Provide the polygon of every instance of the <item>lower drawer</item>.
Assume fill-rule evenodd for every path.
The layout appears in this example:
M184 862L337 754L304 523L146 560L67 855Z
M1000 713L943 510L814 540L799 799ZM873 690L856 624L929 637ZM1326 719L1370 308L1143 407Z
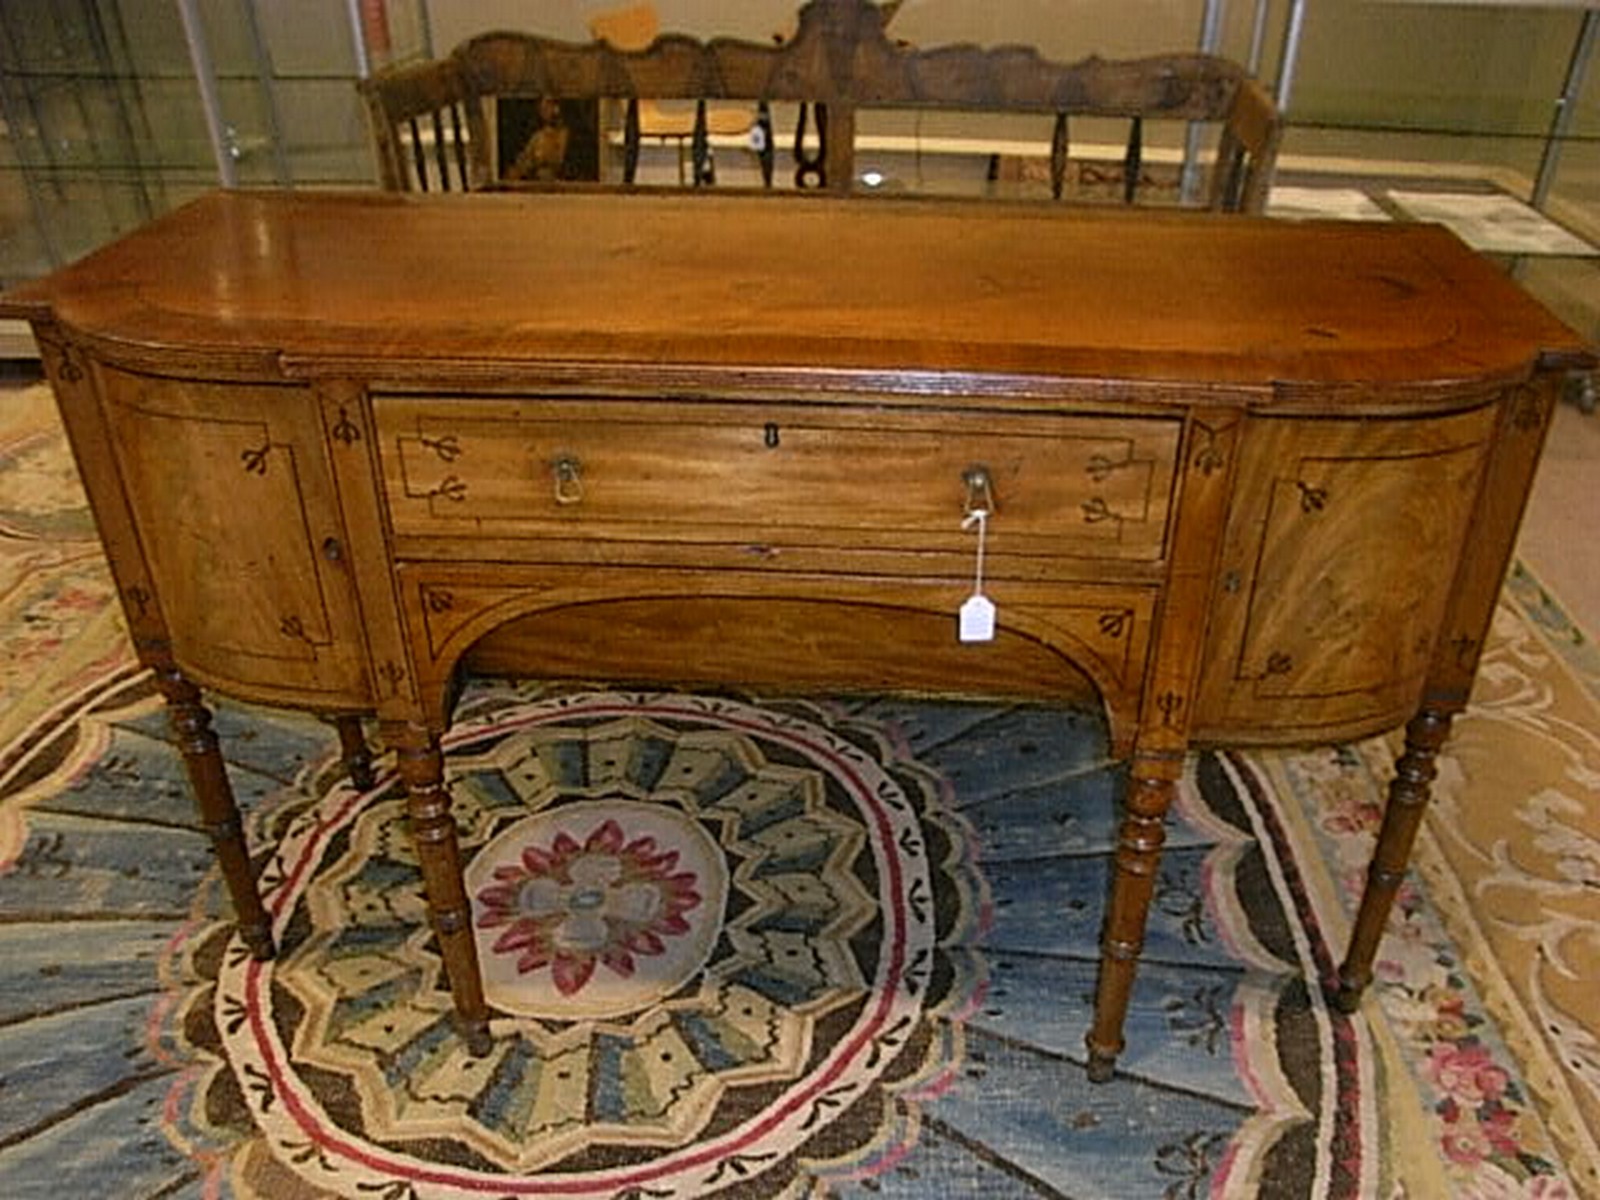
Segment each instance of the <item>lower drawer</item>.
M1079 696L1085 682L1104 702L1115 738L1131 738L1153 633L1157 589L1115 584L1050 584L996 581L988 591L998 609L998 631L993 641L961 642L956 617L972 586L969 581L723 571L486 564L407 563L398 572L400 594L424 691L444 693L459 662L493 673L630 681L706 682L791 688L902 688L956 695L998 695L1052 699Z

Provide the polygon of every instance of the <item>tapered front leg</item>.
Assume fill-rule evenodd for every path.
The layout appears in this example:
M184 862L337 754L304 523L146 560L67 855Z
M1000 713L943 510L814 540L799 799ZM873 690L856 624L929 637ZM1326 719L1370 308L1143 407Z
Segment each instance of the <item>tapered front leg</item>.
M342 760L355 787L363 792L375 787L376 779L373 769L373 755L364 734L361 719L353 715L341 715L330 719L340 738Z
M1126 744L1131 746L1130 779L1113 862L1110 893L1103 930L1094 1016L1087 1036L1088 1076L1094 1083L1109 1080L1124 1044L1123 1031L1165 841L1165 822L1188 751L1206 624L1204 617L1217 585L1218 560L1231 492L1240 413L1221 408L1191 410L1184 431L1182 485L1175 494L1175 520L1159 617L1153 626L1151 651L1140 692L1137 726Z
M1120 827L1106 918L1102 929L1101 954L1093 1023L1087 1037L1089 1078L1096 1083L1109 1080L1124 1044L1123 1030L1150 909L1165 836L1165 818L1170 807L1182 758L1134 757L1125 814Z
M1405 749L1399 758L1353 929L1347 955L1340 969L1333 1003L1346 1013L1355 1011L1373 975L1373 962L1400 885L1404 877L1437 770L1436 757L1448 735L1452 718L1450 712L1425 707L1407 724Z
M420 863L431 922L437 935L455 1005L459 1029L474 1054L489 1053L488 1013L471 925L470 906L464 886L456 825L450 813L451 801L443 783L443 760L438 734L417 724L395 723L385 725L385 740L397 749L399 769L407 790L410 828Z
M155 681L167 703L170 728L183 758L202 824L211 841L236 915L236 925L243 939L257 960L273 959L276 949L267 913L262 903L246 846L242 822L212 724L212 714L204 704L198 687L173 666L156 668Z

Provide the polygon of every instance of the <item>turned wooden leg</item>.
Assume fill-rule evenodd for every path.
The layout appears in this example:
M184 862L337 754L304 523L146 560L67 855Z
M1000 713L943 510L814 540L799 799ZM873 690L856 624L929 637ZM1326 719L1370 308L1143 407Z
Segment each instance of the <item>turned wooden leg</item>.
M451 801L443 783L443 758L437 733L420 726L398 723L385 727L386 741L397 748L399 770L407 790L410 830L419 857L430 918L438 938L455 1005L458 1026L472 1053L480 1055L489 1053L488 1013L472 929L470 906L464 886L456 825L450 813Z
M1407 724L1405 749L1396 764L1396 774L1390 786L1385 812L1353 928L1347 955L1340 969L1333 1003L1346 1013L1355 1011L1373 975L1372 965L1395 898L1406 871L1415 838L1430 795L1430 786L1437 773L1436 757L1450 730L1451 713L1425 707Z
M1109 904L1102 932L1101 955L1093 1021L1087 1037L1089 1079L1103 1083L1112 1077L1117 1056L1124 1047L1123 1030L1143 941L1165 834L1165 816L1170 806L1181 759L1175 764L1160 760L1135 758L1125 813L1119 832Z
M256 959L272 959L276 951L268 916L262 903L247 850L241 818L220 751L210 711L205 707L198 687L173 666L155 670L155 682L167 702L170 728L183 758L202 824L212 843L236 914L237 929Z
M353 715L341 715L331 718L340 739L342 758L352 783L359 791L367 791L376 785L376 777L373 770L373 755L364 735L361 719Z

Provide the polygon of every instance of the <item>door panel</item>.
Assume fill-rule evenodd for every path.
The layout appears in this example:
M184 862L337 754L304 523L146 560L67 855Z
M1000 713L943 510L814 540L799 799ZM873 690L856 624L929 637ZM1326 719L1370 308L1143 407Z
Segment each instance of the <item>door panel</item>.
M1201 693L1202 736L1256 741L1339 733L1355 721L1388 725L1409 715L1427 671L1478 486L1495 413L1490 406L1462 414L1423 420L1359 421L1257 418L1247 430L1209 637Z
M203 677L242 685L327 693L330 702L361 702L366 696L359 627L317 406L306 388L213 384L151 377L107 369L101 373L102 391L119 467L179 662Z

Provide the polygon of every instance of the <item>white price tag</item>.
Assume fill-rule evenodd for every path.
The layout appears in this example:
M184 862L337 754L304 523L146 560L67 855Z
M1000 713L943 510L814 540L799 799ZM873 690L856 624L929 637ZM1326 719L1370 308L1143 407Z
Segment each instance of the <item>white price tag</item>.
M961 642L983 642L992 641L995 635L996 609L992 601L982 593L971 595L962 605L959 611L959 637Z
M983 592L983 576L987 534L988 511L982 507L969 510L963 522L963 529L977 528L977 547L975 576L973 592L959 609L959 640L964 643L993 641L995 635L996 607Z

